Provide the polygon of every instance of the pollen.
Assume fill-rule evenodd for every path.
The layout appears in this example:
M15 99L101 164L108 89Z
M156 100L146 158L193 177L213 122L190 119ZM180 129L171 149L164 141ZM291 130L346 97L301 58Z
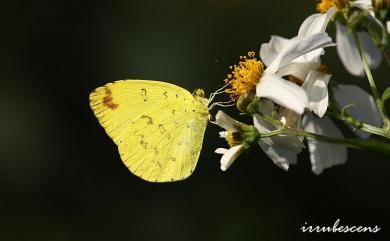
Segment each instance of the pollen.
M225 79L225 83L229 84L232 87L227 89L224 91L229 94L232 100L235 101L242 95L255 90L256 85L259 81L262 75L264 68L262 62L257 60L254 52L248 52L248 56L240 56L240 60L238 65L230 66L231 71L232 70L231 74L227 74L227 79Z
M318 3L317 4L316 8L318 12L323 13L327 12L331 7L335 7L339 10L347 6L351 0L320 0L316 2Z

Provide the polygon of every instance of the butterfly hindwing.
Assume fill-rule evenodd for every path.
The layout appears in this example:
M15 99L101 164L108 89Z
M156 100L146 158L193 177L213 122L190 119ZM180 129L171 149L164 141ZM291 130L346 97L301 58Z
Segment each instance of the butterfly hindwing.
M206 106L195 98L186 90L171 84L156 81L134 80L117 81L96 89L90 96L90 104L97 118L108 134L118 146L121 157L126 166L136 175L146 180L156 182L162 182L180 180L189 176L195 168L199 155L208 118L208 111Z

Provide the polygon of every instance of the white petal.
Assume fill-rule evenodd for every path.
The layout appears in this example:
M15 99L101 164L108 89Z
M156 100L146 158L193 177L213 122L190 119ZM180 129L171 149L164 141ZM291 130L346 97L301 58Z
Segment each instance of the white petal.
M272 101L265 99L263 99L259 107L259 111L264 114L268 115L272 115L272 113L275 107L274 103Z
M219 131L220 138L226 138L227 134L227 131L221 131L220 133Z
M365 123L378 127L381 126L382 122L380 114L376 106L374 98L368 93L359 87L354 85L344 85L340 84L336 87L332 88L334 98L340 109L341 108L352 103L356 106L349 108L349 113L355 118L360 120ZM350 126L356 135L361 138L365 139L369 138L370 134L356 129L356 128Z
M273 62L276 57L283 49L287 49L290 46L291 42L290 40L279 36L271 36L269 43L264 43L261 45L260 52L260 57L266 66L268 66Z
M355 0L350 2L351 6L357 7L365 11L373 10L372 0Z
M364 69L359 52L356 46L355 42L351 33L349 33L347 27L343 25L336 21L336 36L337 48L338 54L345 68L352 74L358 76L364 76ZM358 35L361 41L363 49L367 58L370 68L376 68L380 63L382 59L381 53L379 49L375 45L372 41L369 36L366 32L359 32Z
M279 167L287 171L290 164L295 164L297 161L297 153L301 152L303 145L302 140L295 136L276 136L271 138L261 138L259 141L259 145L269 158ZM256 114L253 117L254 125L260 133L265 133L269 131L275 130L275 127L271 124L263 119L260 115ZM265 104L264 112L261 113L265 114L270 115L273 109L271 106L274 107L271 101L265 100L262 105Z
M261 138L262 143L265 144L275 147L279 147L280 148L296 154L296 153L300 153L303 147L302 139L296 136L273 136L275 137L267 138ZM270 131L275 130L275 127L271 124L264 120L260 115L256 114L253 117L254 125L260 133L266 133Z
M253 117L254 126L255 126L257 130L261 133L266 133L270 131L275 130L275 127L271 124L263 119L260 115L256 114L254 114ZM274 143L271 138L262 138L263 142L267 143L269 145L275 144Z
M228 152L228 149L224 148L217 148L215 151L215 153L220 154L224 154Z
M325 169L331 167L335 165L344 164L347 159L347 149L345 146L331 143L318 141L307 137L308 146L310 154L310 158L312 166L312 170L317 176ZM342 134L335 124L326 116L322 118L315 117L312 113L307 113L303 119L303 126L306 131L337 138L343 138Z
M297 154L286 149L279 147L275 145L269 145L261 139L259 141L259 145L261 148L272 161L279 167L286 171L288 170L290 164L295 164L297 161Z
M241 153L243 149L243 145L238 145L230 148L222 157L220 163L221 163L221 167L220 167L222 171L226 171L237 158Z
M271 138L276 147L280 147L281 148L297 154L301 152L303 147L304 147L302 140L298 137L293 135L285 135L283 136L275 136Z
M242 125L242 123L234 119L225 113L223 111L219 110L216 115L215 118L215 123L226 130L231 130L236 131L238 130L237 127Z
M278 76L274 74L265 73L262 77L259 83L256 88L256 95L262 97L267 98L282 106L284 106L291 110L292 110L299 114L303 113L305 108L308 107L308 98L306 92L300 87L294 83L285 80Z
M328 34L324 32L321 33L317 33L303 38L297 38L291 39L292 43L289 48L280 52L278 56L276 56L274 60L267 68L264 72L270 73L274 73L278 71L278 69L289 63L295 59L309 53L314 50L320 49L320 53L322 48L331 46L335 46ZM305 61L310 62L319 57L314 54L309 54L305 59Z
M386 24L387 30L390 35L390 21L387 21Z
M323 32L325 31L330 20L336 12L336 8L332 7L324 14L319 14L321 13L314 14L305 19L300 28L298 34L299 37L303 37L311 35L317 33Z
M358 34L362 44L363 49L367 58L368 63L370 67L371 68L375 69L376 68L379 66L382 60L382 53L374 43L371 38L367 32L361 32Z
M364 74L364 71L361 59L357 48L356 47L353 37L348 33L348 29L340 23L336 22L336 36L337 48L338 54L344 66L348 71L350 73L354 75L361 76Z
M321 65L317 62L291 62L291 63L284 66L280 68L277 74L282 77L284 76L291 75L303 81L306 79L309 72L314 69L316 69Z
M288 127L295 128L299 128L300 126L301 119L301 115L299 115L293 111L284 107L280 107L279 110L279 115L286 118L286 124Z
M328 91L327 86L331 75L326 74L319 71L313 70L308 74L307 78L302 86L302 88L306 90L308 96L309 104L309 109L320 117L324 115L327 109L328 105Z

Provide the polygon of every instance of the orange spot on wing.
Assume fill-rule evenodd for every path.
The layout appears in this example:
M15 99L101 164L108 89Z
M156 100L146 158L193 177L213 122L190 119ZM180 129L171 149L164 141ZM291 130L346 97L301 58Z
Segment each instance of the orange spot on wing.
M118 108L119 105L118 104L113 102L113 99L111 90L106 85L105 90L105 94L106 94L103 98L103 104L113 110L117 108Z

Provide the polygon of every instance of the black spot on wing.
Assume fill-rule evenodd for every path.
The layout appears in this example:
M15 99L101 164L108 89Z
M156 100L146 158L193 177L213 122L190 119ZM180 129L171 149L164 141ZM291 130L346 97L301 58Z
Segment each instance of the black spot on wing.
M143 97L144 102L148 101L147 100L147 92L145 88L142 88L141 91L140 95Z
M150 116L144 115L143 116L142 114L141 119L146 119L147 120L147 124L152 125L153 124L153 120Z

